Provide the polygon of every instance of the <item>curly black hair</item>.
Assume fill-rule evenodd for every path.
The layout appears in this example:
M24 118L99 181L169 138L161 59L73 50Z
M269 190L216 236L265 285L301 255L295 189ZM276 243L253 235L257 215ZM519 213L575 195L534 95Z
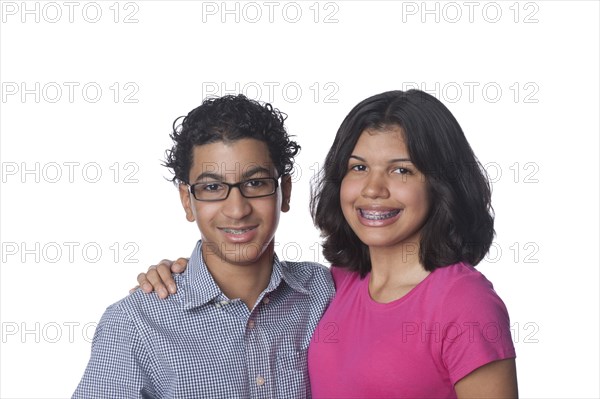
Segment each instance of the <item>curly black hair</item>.
M288 116L268 103L263 104L239 94L205 99L201 105L190 112L184 117L177 118L173 124L173 131L170 136L174 143L173 147L165 152L165 160L162 164L172 170L173 176L170 180L175 183L189 183L189 174L193 161L193 150L195 146L219 142L231 142L246 138L252 138L266 143L272 160L279 176L292 174L294 159L301 147L295 142L291 140L283 124Z

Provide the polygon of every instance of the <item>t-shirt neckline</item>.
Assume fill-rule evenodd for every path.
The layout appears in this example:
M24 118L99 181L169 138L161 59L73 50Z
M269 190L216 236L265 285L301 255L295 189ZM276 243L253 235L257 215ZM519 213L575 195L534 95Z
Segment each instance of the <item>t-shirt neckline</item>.
M385 310L396 307L401 305L412 297L418 294L418 292L424 289L423 287L428 283L435 271L435 270L430 273L420 282L407 293L402 297L387 303L381 303L376 301L370 296L369 289L369 283L371 275L371 271L362 279L360 292L368 306L375 309Z

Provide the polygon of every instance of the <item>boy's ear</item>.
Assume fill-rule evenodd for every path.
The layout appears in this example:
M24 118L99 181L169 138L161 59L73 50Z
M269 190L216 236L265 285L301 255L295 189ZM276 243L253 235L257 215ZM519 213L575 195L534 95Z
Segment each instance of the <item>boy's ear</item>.
M281 209L282 212L286 212L290 210L290 205L292 186L291 175L284 175L281 179L282 200Z
M179 188L180 199L186 215L186 219L190 222L195 222L195 210L192 205L192 201L191 194L189 190L187 185L183 183L180 183L178 188Z

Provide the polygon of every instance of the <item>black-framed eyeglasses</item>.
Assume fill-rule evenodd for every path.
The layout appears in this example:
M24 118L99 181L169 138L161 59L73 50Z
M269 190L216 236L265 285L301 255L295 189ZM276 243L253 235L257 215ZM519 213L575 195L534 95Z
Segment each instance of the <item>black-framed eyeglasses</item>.
M195 183L189 186L190 191L196 200L201 201L219 201L227 199L232 189L236 187L240 190L241 195L246 198L258 198L273 195L276 191L278 187L278 182L276 178L254 178L232 184L224 182L216 181Z

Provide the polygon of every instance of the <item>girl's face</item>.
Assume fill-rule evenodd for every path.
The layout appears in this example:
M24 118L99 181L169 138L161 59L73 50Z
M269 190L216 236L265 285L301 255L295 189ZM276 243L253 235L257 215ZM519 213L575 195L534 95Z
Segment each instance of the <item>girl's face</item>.
M380 247L391 247L401 244L414 243L418 252L420 231L427 217L430 205L428 198L425 177L411 162L402 129L398 126L390 126L380 130L368 129L363 131L352 152L348 162L346 173L341 183L340 200L344 217L360 240L371 248Z

